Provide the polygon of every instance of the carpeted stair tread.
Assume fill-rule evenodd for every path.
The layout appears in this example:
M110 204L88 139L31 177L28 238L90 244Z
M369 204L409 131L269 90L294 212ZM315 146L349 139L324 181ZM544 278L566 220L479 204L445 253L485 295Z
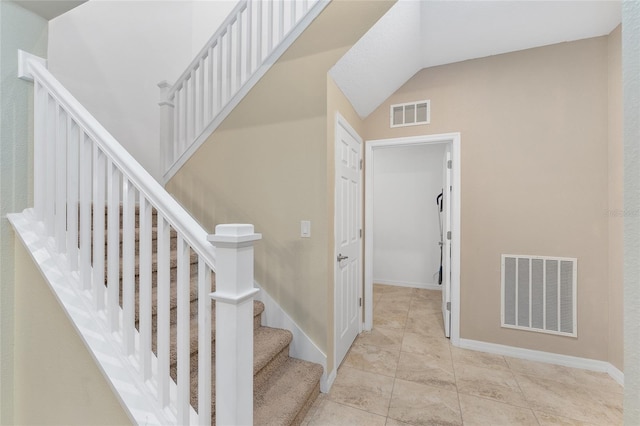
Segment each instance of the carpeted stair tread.
M190 353L192 356L197 354L198 348L198 315L197 310L190 310ZM172 322L170 326L170 366L173 368L177 362L177 352L175 343L177 338L177 325L174 312L172 316ZM264 309L262 302L254 301L254 330L256 327L256 317L260 321L260 316ZM211 335L212 345L212 353L215 349L215 303L213 303L211 315L212 331ZM275 343L268 343L260 341L261 350L266 351L272 350ZM156 347L156 334L154 333L152 337L152 347L155 353ZM260 334L263 340L267 338L271 338L268 333L262 332ZM254 334L254 348L256 339ZM266 362L262 361L262 368ZM286 330L272 329L273 330L285 331ZM254 359L254 369L256 363ZM264 328L259 325L258 328ZM272 336L276 334L272 333ZM285 332L290 334L288 331Z
M271 373L278 370L281 366L288 358L289 345L292 338L290 331L260 326L254 330L254 355L253 359L254 371L254 387L257 387L256 382L261 383L266 383ZM197 407L198 396L197 398L198 375L197 346L195 351L192 350L190 362L191 371L190 372L191 402L192 406ZM215 390L215 343L212 348L212 372L211 374L212 386ZM176 366L175 357L175 353L171 353L171 374L175 379L175 372ZM212 412L215 412L215 392L212 395ZM282 353L285 354L284 358L277 356ZM257 312L254 308L254 316Z
M261 325L262 314L265 308L262 302L254 300L254 332L253 337L254 353L253 362L254 384L254 424L263 425L299 425L319 392L319 384L323 369L320 365L288 357L293 334L287 330L267 327ZM191 393L190 397L192 406L197 410L198 358L198 257L194 251L190 249L189 264L190 281L189 286L189 335L190 346L189 369ZM169 244L169 263L168 270L170 283L169 298L169 370L173 381L177 380L177 255L177 235L171 228ZM152 349L157 355L157 281L158 275L157 252L157 214L153 210L151 228L151 293ZM138 209L136 207L135 224L135 235L128 237L134 240L135 264L135 321L138 328L139 316L139 281L140 265L139 258L140 238ZM216 302L211 300L212 400L212 424L215 424L215 356ZM122 256L124 231L120 230L118 253ZM122 261L119 259L120 273L120 293L122 296ZM108 261L108 237L105 233L105 257ZM215 273L211 273L211 291L215 291ZM108 275L105 269L105 283L108 284ZM105 221L108 222L108 217L105 213ZM119 220L122 228L122 215Z
M285 356L288 356L288 349L289 345L292 340L292 333L288 330L266 327L260 327L254 330L254 376L259 374L269 366L269 365L279 353L286 349Z
M323 370L320 365L289 357L286 362L277 369L262 386L254 388L254 425L277 426L299 424L312 402L316 397L319 391L319 381Z
M192 312L197 305L197 301L198 297L198 279L197 275L192 275L190 278L190 292L191 310ZM157 300L158 295L157 292L158 288L155 278L152 282L151 294L152 302L151 311L154 318L157 314L158 307ZM170 310L175 310L177 303L177 287L173 279L170 287L169 298ZM139 298L140 294L138 290L138 284L136 283L135 299L136 307L139 307ZM135 309L135 320L137 325L139 318L139 310ZM212 289L215 285L215 277L212 273ZM120 302L122 304L122 298Z
M177 268L177 248L172 248L169 253L169 269L172 270ZM154 273L158 271L157 257L157 252L152 251L151 266L151 272ZM134 276L138 277L140 274L140 262L139 255L136 254L135 260L134 271ZM198 255L192 250L190 250L190 256L189 263L192 265L197 265L198 261ZM120 277L122 277L123 269L123 262L119 262L119 271ZM109 263L105 262L105 277L108 277L108 264ZM108 250L105 250L105 257L109 258L108 257Z

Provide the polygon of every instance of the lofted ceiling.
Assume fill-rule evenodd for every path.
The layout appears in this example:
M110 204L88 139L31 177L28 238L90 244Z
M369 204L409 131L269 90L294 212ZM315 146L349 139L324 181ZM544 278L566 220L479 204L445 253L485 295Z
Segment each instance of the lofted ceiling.
M540 0L463 1L449 0L399 0L335 65L329 73L362 118L367 116L417 72L424 68L563 42L605 35L609 34L621 21L621 2L617 0L548 1Z

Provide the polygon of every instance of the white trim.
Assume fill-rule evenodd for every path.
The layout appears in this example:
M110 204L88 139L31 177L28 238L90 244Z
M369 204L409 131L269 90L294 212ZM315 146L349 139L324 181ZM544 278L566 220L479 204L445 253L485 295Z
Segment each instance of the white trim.
M460 338L460 243L461 185L461 133L449 133L444 134L375 140L365 141L365 160L366 166L365 189L365 239L364 261L365 269L364 275L365 313L364 330L371 330L373 325L373 305L372 301L373 277L373 226L373 184L373 157L375 149L401 146L444 143L451 145L452 175L452 197L451 201L452 219L451 228L452 260L451 299L451 341L456 346Z
M456 346L466 349L506 356L533 361L540 362L593 371L607 373L614 380L622 386L624 386L624 374L609 362L541 351L510 346L461 338Z
M321 381L321 392L326 393L328 393L337 377L337 370L338 369L334 368L326 380L325 387L323 390L323 384Z
M578 306L577 299L577 293L578 259L570 257L561 257L534 255L524 255L502 254L501 257L501 327L506 328L524 331L556 335L577 338L577 310ZM558 261L557 281L558 291L557 290L558 327L560 330L562 324L561 321L562 316L560 312L561 306L560 300L561 296L560 287L561 262L572 262L572 332L565 332L558 330L548 330L546 324L546 268L547 264L546 261ZM532 320L532 260L543 260L543 329L533 327ZM519 319L518 314L519 301L518 292L518 259L524 259L529 260L529 326L522 326L517 324ZM506 299L505 272L506 258L512 258L516 260L515 265L516 282L515 291L515 320L516 324L506 324L505 319Z
M38 62L43 68L47 68L47 60L45 59L19 49L18 50L18 78L26 81L33 82L33 76L30 65L30 61Z
M265 307L261 320L261 324L268 327L285 329L291 332L293 336L289 351L290 356L319 364L323 366L323 374L320 384L322 392L328 392L335 377L335 371L332 378L327 373L327 356L282 308L270 295L269 293L256 282L253 285L261 291L255 297L255 299L261 301Z
M417 101L397 104L390 105L390 128L406 127L410 126L425 125L430 124L430 113L431 111L430 100L421 100ZM417 107L422 104L426 104L426 121L417 121ZM400 124L394 124L394 108L401 107L403 108L402 114L403 122ZM409 123L405 122L406 116L405 114L407 106L414 106L414 121Z
M393 280L383 280L374 278L373 281L374 284L379 284L393 286L415 288L441 291L443 286L436 283L427 283L405 282Z
M608 366L607 371L606 371L609 376L619 384L624 387L624 373L612 364L607 362Z
M33 209L27 209L22 213L6 215L18 237L51 288L53 293L76 330L119 401L134 424L162 425L175 423L176 419L171 409L161 410L154 396L156 391L150 381L145 383L133 369L130 360L124 352L118 336L110 332L105 312L98 313L92 308L91 293L83 290L77 273L70 272L67 266L66 256L57 254L54 240L46 236L43 223L37 221ZM191 407L190 415L193 420L195 413Z

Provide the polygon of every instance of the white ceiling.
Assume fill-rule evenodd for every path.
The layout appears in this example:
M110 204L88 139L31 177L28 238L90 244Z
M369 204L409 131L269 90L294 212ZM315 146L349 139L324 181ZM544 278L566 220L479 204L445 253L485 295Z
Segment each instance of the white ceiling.
M417 72L423 68L547 45L609 34L621 21L621 3L617 0L548 1L536 0L467 1L447 0L399 0L389 11L329 72L362 118L366 117Z
M33 12L45 19L50 20L74 8L87 1L88 0L12 0L12 1Z

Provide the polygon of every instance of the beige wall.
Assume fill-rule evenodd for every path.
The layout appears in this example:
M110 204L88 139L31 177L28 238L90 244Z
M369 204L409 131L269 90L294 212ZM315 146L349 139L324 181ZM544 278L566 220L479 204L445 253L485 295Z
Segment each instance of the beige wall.
M239 222L253 223L264 238L255 246L255 278L328 357L328 369L333 367L333 258L333 207L333 176L330 171L332 156L328 149L327 110L327 72L333 65L394 2L335 1L331 3L240 103L219 128L167 185L167 189L211 232L218 223ZM300 238L300 220L311 220L311 238Z
M608 38L600 37L425 69L419 72L365 120L365 139L375 139L461 131L461 338L476 340L602 360L609 360L609 342L608 271L609 252L608 189ZM502 253L578 257L578 338L572 338L500 328L500 262ZM389 104L431 99L431 125L389 129Z
M621 26L619 26L608 36L608 86L609 94L608 141L608 173L609 211L608 217L609 247L609 274L608 278L609 296L609 361L617 368L622 371L624 362L623 327L623 215L623 151L622 128L622 53Z
M351 12L360 2L337 2L330 7L283 57L168 185L168 189L211 231L217 223L234 221L251 222L264 237L256 249L256 278L328 356L332 368L333 338L333 135L335 111L339 111L366 140L451 132L462 132L462 203L461 338L465 338L608 361L622 369L622 350L619 272L613 264L618 256L620 234L611 234L620 221L609 219L619 200L609 189L618 188L619 130L607 124L621 115L614 92L620 83L608 76L617 66L619 45L615 35L567 43L421 70L363 122L325 72L356 38L337 30L350 14L337 12L346 5ZM505 253L576 257L578 261L578 339L500 328L500 255ZM431 125L391 129L387 125L389 104L429 98L432 108ZM304 219L312 221L312 239L299 239L299 222Z
M69 425L125 425L131 422L93 359L21 242L15 241L15 359L14 422L20 425L50 424Z

